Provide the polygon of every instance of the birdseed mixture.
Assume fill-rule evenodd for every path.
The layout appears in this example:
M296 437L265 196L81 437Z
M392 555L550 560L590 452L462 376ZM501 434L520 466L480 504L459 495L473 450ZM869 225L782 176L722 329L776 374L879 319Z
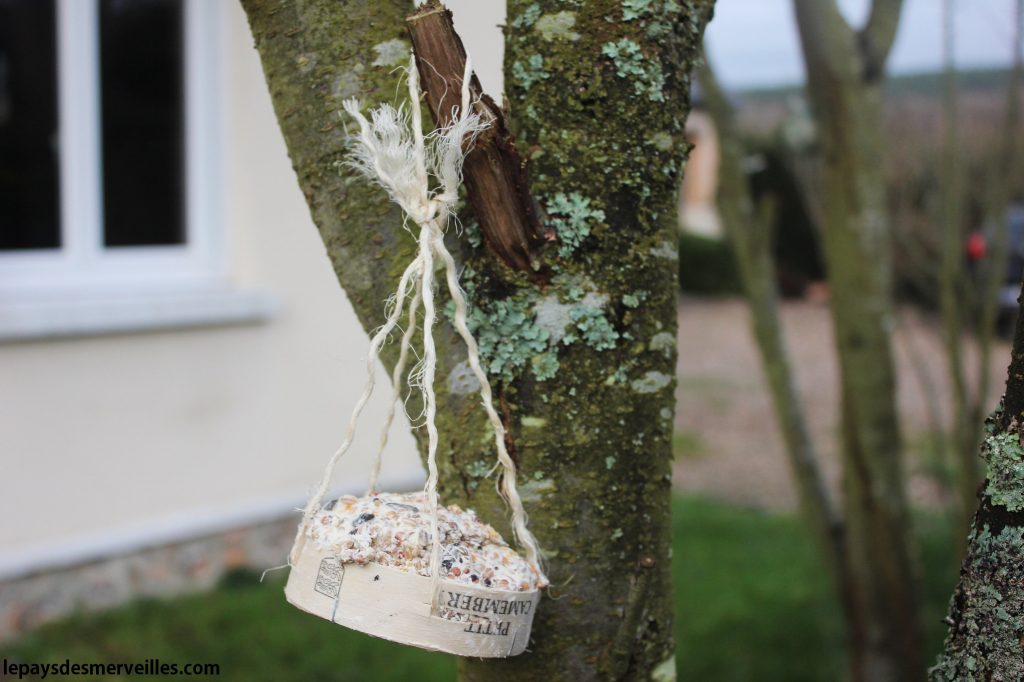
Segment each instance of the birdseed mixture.
M376 563L429 577L432 540L431 515L426 493L418 492L405 494L384 493L366 497L343 496L323 509L305 531L321 550L332 552L341 563ZM479 520L473 511L451 505L438 508L438 523L441 534L441 555L442 577L454 582L504 590L525 591L546 587L548 583L539 570L513 550L491 526Z

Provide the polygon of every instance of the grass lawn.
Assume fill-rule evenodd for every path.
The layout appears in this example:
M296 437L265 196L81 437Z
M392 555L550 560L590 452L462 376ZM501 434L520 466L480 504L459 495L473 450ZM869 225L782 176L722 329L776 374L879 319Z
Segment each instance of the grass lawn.
M708 682L780 682L831 681L842 677L842 633L838 610L813 548L797 518L740 509L700 498L678 498L674 512L674 554L677 654L680 680ZM305 614L286 604L282 595L283 575L259 584L251 573L231 574L214 593L162 601L144 601L98 615L81 615L43 628L17 641L0 647L0 657L27 662L135 662L157 657L165 662L213 662L221 664L221 680L242 680L427 681L453 680L457 661L452 657L403 647L347 630ZM947 526L932 517L919 519L930 651L937 651L945 630L940 623L956 575L949 558Z

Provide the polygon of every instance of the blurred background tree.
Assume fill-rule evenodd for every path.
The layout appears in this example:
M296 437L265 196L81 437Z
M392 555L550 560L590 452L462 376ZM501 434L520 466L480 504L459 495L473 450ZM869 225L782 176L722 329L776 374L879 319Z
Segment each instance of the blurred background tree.
M701 102L713 119L721 147L718 200L729 252L737 263L737 279L750 305L752 323L805 515L821 547L846 614L852 679L920 679L922 662L913 550L908 528L891 356L892 294L911 291L911 299L937 312L944 331L946 364L951 392L948 423L935 391L927 391L936 447L947 462L945 480L956 492L949 504L960 521L953 529L959 548L977 501L980 425L987 409L992 343L1000 318L1000 291L1006 279L1009 198L1019 179L1012 160L1019 157L1020 33L1014 35L1015 59L1008 86L1003 121L988 150L970 157L983 168L984 190L965 191L953 46L955 30L952 0L944 3L943 155L929 170L935 179L924 200L910 210L898 208L914 190L909 178L889 175L907 158L886 158L881 74L900 11L899 2L875 2L864 30L854 34L832 3L795 3L808 70L808 93L818 121L808 136L790 126L778 135L824 241L843 378L845 515L838 512L830 495L796 390L779 318L777 291L786 284L775 270L776 197L759 201L750 171L755 144L737 128L732 107L707 62L698 69ZM915 360L913 366L926 386L935 386L926 364ZM889 248L911 256L893 268ZM977 227L972 230L964 202L972 200ZM907 234L917 237L917 244L907 247Z

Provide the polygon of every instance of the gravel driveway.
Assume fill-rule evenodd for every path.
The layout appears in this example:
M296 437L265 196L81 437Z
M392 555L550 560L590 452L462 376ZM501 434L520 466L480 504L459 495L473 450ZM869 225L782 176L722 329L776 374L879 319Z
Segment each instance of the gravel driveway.
M676 430L678 447L684 451L677 459L674 480L680 490L702 493L743 505L772 509L795 509L796 496L783 443L752 335L745 301L737 299L685 299L679 305L679 350ZM933 321L906 307L900 311L894 336L898 375L898 401L902 419L910 495L914 504L928 506L943 504L946 493L929 470L926 452L931 425L928 395L933 409L941 410L943 423L948 423L949 391L940 331ZM823 466L834 489L838 487L841 473L838 458L838 372L828 306L804 302L788 302L782 305L783 323L801 397L807 410L813 438L823 457ZM1003 389L1010 348L1001 340L993 350L988 405L995 407Z

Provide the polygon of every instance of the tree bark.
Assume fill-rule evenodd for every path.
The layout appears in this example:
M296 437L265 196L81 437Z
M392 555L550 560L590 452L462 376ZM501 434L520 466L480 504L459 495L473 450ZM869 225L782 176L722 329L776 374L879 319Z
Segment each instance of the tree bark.
M951 601L947 622L950 626L943 653L930 673L934 682L977 681L1009 682L1024 679L1024 476L1024 450L1021 439L1021 427L1024 423L1024 313L1018 319L1003 403L986 423L986 437L980 452L987 463L981 503L974 519L959 582ZM1018 301L1024 307L1024 294Z
M675 190L686 147L682 129L688 109L689 70L696 56L713 1L653 2L634 16L613 0L597 0L570 12L552 2L510 1L506 61L520 150L528 150L530 180L542 223L555 228L560 242L538 256L551 278L545 284L509 267L478 236L470 215L464 217L468 238L448 237L463 266L463 284L472 300L471 322L506 421L531 526L547 556L552 588L537 610L530 652L511 659L461 662L465 680L670 680L676 678L672 634L670 503L675 371L676 252L673 223ZM343 99L354 95L371 104L393 99L408 4L391 0L281 2L277 0L243 0L275 108L301 186L340 281L367 330L381 323L385 301L414 248L383 192L358 179L343 165L345 140L338 114ZM494 447L465 368L465 351L446 324L439 327L438 395L442 500L471 507L509 538L504 506L487 477Z
M924 669L917 583L908 534L909 522L901 459L901 440L895 402L895 377L890 337L892 324L890 246L883 171L884 151L881 86L884 63L894 37L901 4L900 0L875 0L867 27L857 33L846 24L834 0L794 0L808 80L808 94L815 112L824 167L824 213L823 236L842 379L844 502L851 567L856 591L852 598L855 614L850 656L853 679L876 682L920 680Z

